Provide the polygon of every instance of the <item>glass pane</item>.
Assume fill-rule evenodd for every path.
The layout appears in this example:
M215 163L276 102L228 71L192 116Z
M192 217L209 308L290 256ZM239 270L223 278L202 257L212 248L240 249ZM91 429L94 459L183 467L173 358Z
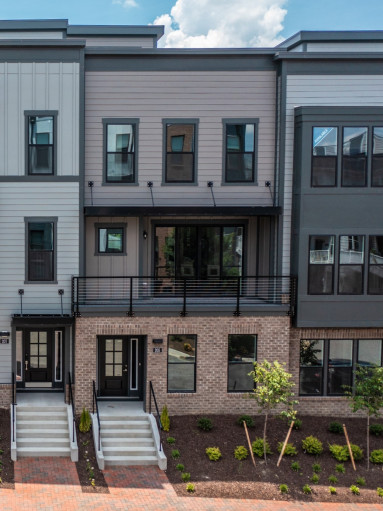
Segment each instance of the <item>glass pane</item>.
M321 264L321 265L334 263L334 236L310 236L310 264Z
M194 364L180 364L175 363L171 364L168 364L168 391L194 391L195 387L194 383L195 381L194 374L195 376L195 368Z
M340 251L339 260L340 264L364 264L364 236L340 236Z
M38 341L38 332L30 332L30 343L37 343Z
M256 341L257 337L256 335L238 334L230 334L228 337L228 358L229 362L243 362L252 363L255 361L256 347ZM254 368L252 366L251 370Z
M30 355L37 356L39 353L38 346L39 348L38 344L30 344Z
M55 381L58 382L62 381L62 366L61 368L62 360L62 332L60 331L55 331Z
M47 345L45 344L40 344L39 347L39 354L40 356L45 355L47 355Z
M300 345L300 366L323 366L323 352L324 340L301 340Z
M197 227L181 227L177 228L176 245L176 250L175 252L178 257L176 261L176 268L177 276L182 277L195 277L195 271L197 259Z
M328 384L328 394L344 394L344 385L351 385L352 381L352 356L353 340L330 340L329 345Z
M114 376L119 377L123 376L122 375L122 365L115 365L114 368Z
M367 156L367 135L368 131L367 127L344 127L343 130L343 155L346 156L356 157Z
M371 294L383 294L383 265L373 265L375 266L370 266L369 271L368 292Z
M372 186L383 186L383 127L373 127L373 146L372 169Z
M32 369L37 368L39 367L38 362L39 360L37 356L33 356L35 357L30 357L30 362L29 367Z
M29 249L32 251L49 251L53 250L53 245L54 241L53 236L53 223L49 222L43 223L39 223L31 222L28 224L29 228Z
M193 182L194 178L194 154L182 153L178 153L168 153L166 156L166 182Z
M300 372L299 393L302 395L322 395L323 389L323 367L317 367L313 366L311 367L301 367Z
M20 331L16 331L16 380L18 381L22 381L23 379L23 349L22 332Z
M45 368L46 370L47 366L47 357L45 356L41 357L40 355L39 360L39 368Z
M231 276L242 276L242 265L243 243L243 227L223 227L222 252L222 261L223 267L222 272L224 277Z
M329 265L323 265L311 264L309 268L309 294L331 294L333 291L333 266Z
M113 352L106 352L105 355L105 360L107 364L113 364L114 361L113 354L114 356Z
M42 343L46 344L47 342L47 332L39 332L39 343L42 344Z
M113 365L105 365L105 376L109 377L113 376Z
M166 152L194 152L194 131L195 127L194 124L167 124L167 135Z
M113 339L107 339L105 343L105 347L106 351L113 351L113 345L114 347Z
M138 342L136 339L132 339L131 342L131 355L130 359L131 363L130 372L130 388L135 391L138 387L137 380L137 354Z
M52 116L29 116L29 144L53 144L53 127L54 121Z
M123 250L123 230L122 228L118 229L114 228L115 229L108 229L107 232L108 232L107 237L107 251L110 252L122 252Z
M254 124L226 124L226 145L227 151L250 152L254 152L254 140L255 128Z
M42 251L35 250L29 251L28 258L28 277L30 281L51 281L54 279L53 262L54 255L53 251Z
M122 339L116 339L114 344L115 348L115 351L122 351L122 345L123 347Z
M114 360L116 364L122 364L122 352L115 352L115 356Z
M367 152L367 128L356 128L343 128L343 139L342 184L344 186L365 186L366 182Z
M229 362L228 371L228 391L252 391L254 388L254 383L253 379L249 374L254 368L253 363Z
M325 156L314 156L312 163L312 186L336 186L336 180L337 157Z
M107 125L107 152L134 152L134 125Z
M383 236L370 236L369 257L369 259L370 265L377 264L383 264Z
M363 266L343 265L339 267L339 294L363 294Z
M382 356L382 339L374 339L370 340L368 339L358 340L358 361L357 363L364 366L368 366L372 365L381 366Z
M200 278L204 279L208 278L219 279L220 277L220 235L221 230L220 227L200 227L200 241L199 239L201 255Z
M155 236L155 277L165 277L174 276L175 258L175 227L156 227Z
M195 360L196 341L196 337L193 335L170 335L168 341L169 339L168 354L168 362L181 362L187 364L194 364Z
M103 253L106 252L107 246L107 229L100 228L98 231L99 235L99 252Z
M53 174L53 146L36 145L34 146L29 146L29 174L46 174L48 175Z
M124 182L134 182L134 153L107 153L107 181Z
M254 153L234 153L228 152L226 156L226 182L249 182L253 181L254 159Z
M313 156L327 157L328 156L337 156L337 147L338 129L335 127L313 127Z

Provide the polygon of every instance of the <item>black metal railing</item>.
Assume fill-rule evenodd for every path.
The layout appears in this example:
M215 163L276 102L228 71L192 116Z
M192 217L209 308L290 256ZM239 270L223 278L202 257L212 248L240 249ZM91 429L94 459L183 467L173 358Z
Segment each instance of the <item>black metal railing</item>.
M98 426L98 451L102 450L101 449L101 429L99 413L97 396L96 389L95 381L93 380L92 384L93 386L93 404L92 411L93 415L96 411Z
M17 398L16 381L16 375L14 371L12 374L12 442L15 442L15 406L17 405L16 396Z
M187 315L187 310L190 305L196 305L207 307L214 305L223 305L231 307L234 315L240 315L242 307L284 306L291 315L294 311L295 277L289 276L237 276L220 279L202 279L166 277L73 277L72 286L72 314L79 314L81 307L103 306L116 307L125 307L128 315L134 315L135 308L148 306L154 304L170 305L178 308L181 316Z
M68 372L68 378L69 398L69 403L72 407L72 441L74 444L75 440L75 429L76 425L75 418L75 406L74 402L72 384L71 374L72 373Z
M149 414L153 413L151 412L152 407L152 398L153 398L156 411L156 418L158 425L159 431L163 430L162 424L159 411L155 394L153 386L152 381L150 381L150 388L149 409ZM161 452L162 448L161 438L159 444L159 449Z

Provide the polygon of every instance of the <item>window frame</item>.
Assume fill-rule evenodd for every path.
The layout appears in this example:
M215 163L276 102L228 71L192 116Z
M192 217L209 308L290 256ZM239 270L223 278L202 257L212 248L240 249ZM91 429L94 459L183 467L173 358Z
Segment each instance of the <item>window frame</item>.
M337 247L338 245L337 270L337 295L342 296L361 296L365 294L365 276L366 256L366 235L362 234L340 234L336 237L338 238ZM363 262L360 264L354 264L342 263L340 262L341 252L341 237L347 237L349 238L354 236L357 237L362 237L363 239L364 250L363 253ZM341 277L340 272L342 266L357 266L361 267L361 293L350 293L340 292L340 281Z
M48 178L53 176L57 176L57 155L58 151L57 144L57 124L58 110L24 110L25 128L25 176L40 178L44 177ZM39 144L29 144L29 134L30 118L33 117L52 117L53 121L53 143L47 145L52 147L52 173L30 173L30 147L35 147Z
M162 125L162 179L161 186L198 186L198 138L199 118L162 118ZM167 127L169 124L192 125L194 126L194 144L193 163L193 179L190 181L167 181ZM179 152L179 154L192 154L188 152Z
M126 235L127 231L127 223L94 223L95 231L95 251L94 256L126 256L127 254L126 243L127 239ZM99 229L122 229L122 248L123 248L122 252L99 252Z
M253 386L252 389L248 390L233 390L229 389L229 370L230 366L229 353L229 347L230 339L229 341L230 336L253 336L254 338L255 349L254 350L254 358L253 363L257 361L258 341L258 334L250 334L237 333L233 334L228 334L227 355L227 393L231 394L234 393L245 393L254 392L255 382L253 382ZM240 364L248 364L248 362L240 362Z
M196 384L197 362L197 344L198 338L197 334L168 334L167 339L167 394L182 394L186 393L189 394L196 393ZM176 364L184 364L191 365L191 363L169 362L169 356L170 338L174 336L183 336L194 337L195 344L194 365L194 370L193 374L194 380L193 390L169 390L169 365Z
M103 130L103 177L102 186L138 186L138 160L139 138L139 126L140 118L102 118ZM134 179L130 182L108 180L107 170L108 126L113 125L117 126L122 125L133 125L134 139L133 165Z
M370 185L371 187L372 168L371 170L372 156L372 150L371 141L372 133L374 125L369 125L368 123L363 126L352 124L342 124L341 129L341 137L340 147L338 145L338 152L341 148L340 155L339 154L341 161L340 166L340 174L341 172L340 180L341 188L367 188L370 179ZM344 184L344 157L345 159L344 150L344 140L345 136L344 133L345 129L353 129L366 129L367 131L366 151L365 164L364 180L364 184L360 184L356 185L352 184Z
M338 185L338 171L339 149L339 126L336 125L332 126L327 125L321 126L319 122L311 127L311 179L310 184L311 188L336 188ZM313 153L314 147L313 148L314 134L314 128L335 128L337 131L337 153L335 157L335 183L332 185L317 185L313 184L313 165L315 157Z
M336 249L337 251L336 244L336 240L337 238L335 234L308 234L308 258L307 269L308 267L307 274L307 295L312 296L329 296L334 295L335 287L334 285L335 281L335 272L337 267L336 262L337 258ZM317 264L317 265L310 263L310 252L311 238L315 237L334 237L334 243L333 264ZM311 266L332 266L332 279L331 292L327 293L314 293L310 292L310 270Z
M58 221L58 217L24 217L25 229L25 284L57 284L57 239L58 231L57 227ZM53 280L30 280L29 267L29 224L33 223L48 223L52 224L53 228L53 255L52 262Z
M222 121L222 178L221 186L258 186L258 144L259 122L259 118L224 118ZM227 181L227 168L226 170L227 155L226 138L228 125L245 125L248 124L254 124L254 140L253 163L253 173L252 180L248 181Z

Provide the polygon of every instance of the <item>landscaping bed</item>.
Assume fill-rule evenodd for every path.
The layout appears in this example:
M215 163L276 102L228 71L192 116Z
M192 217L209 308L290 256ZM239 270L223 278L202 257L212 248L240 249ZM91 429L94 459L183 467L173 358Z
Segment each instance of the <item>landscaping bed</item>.
M0 489L14 489L14 465L11 459L11 442L10 419L10 412L8 408L0 408L0 477L1 481L0 485Z
M76 464L76 468L81 486L83 492L90 493L110 493L102 471L98 468L96 456L94 447L92 430L86 433L81 433L78 428L79 418L77 418L77 436L79 455L79 460Z
M366 420L354 418L329 418L306 416L301 416L302 425L300 430L293 430L289 440L297 448L297 456L284 456L279 467L276 466L279 455L277 448L278 442L283 442L288 430L287 422L276 417L269 419L268 439L273 454L268 456L267 464L260 458L255 456L255 468L250 455L241 461L234 458L234 449L238 446L242 445L248 448L244 427L235 423L239 416L228 415L210 416L213 426L212 431L203 431L197 426L198 416L172 416L169 433L162 432L162 440L168 460L167 475L178 495L194 497L206 497L312 501L343 502L383 503L383 498L378 496L377 487L383 487L383 465L371 464L368 472L365 457L356 463L355 473L350 460L343 462L345 473L336 472L335 468L340 462L334 459L329 451L328 444L346 444L343 433L338 434L328 431L330 422L337 421L341 424L345 423L351 443L360 446L366 453ZM301 448L302 440L311 435L317 437L323 444L323 453L317 456L305 453ZM253 416L255 426L248 429L251 441L263 436L263 416ZM190 473L190 483L195 484L195 491L191 493L186 492L186 482L181 480L181 471L176 468L177 464L184 464L184 472ZM209 447L219 447L222 457L217 461L210 461L204 450ZM383 448L383 436L377 437L370 434L370 451ZM315 485L311 480L313 473L313 464L319 464L319 482ZM310 486L312 493L305 495L302 489L305 484ZM353 494L350 489L351 485L356 485L359 489L359 495ZM288 485L288 493L284 494L280 491L280 484ZM291 467L292 462L298 462L301 468L295 472ZM172 450L178 450L180 455L178 459L172 459ZM167 441L168 436L175 438L175 443L170 445ZM332 475L337 478L337 482L329 482L328 478ZM336 494L330 494L329 486L336 488ZM365 478L365 485L356 482L360 478ZM383 424L382 421L372 420L373 423Z

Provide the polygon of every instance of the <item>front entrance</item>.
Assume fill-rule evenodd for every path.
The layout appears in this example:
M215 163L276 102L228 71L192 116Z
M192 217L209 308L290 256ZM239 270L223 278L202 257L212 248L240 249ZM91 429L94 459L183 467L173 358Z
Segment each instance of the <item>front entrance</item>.
M144 336L100 336L98 339L99 351L99 392L100 396L133 398L139 400L143 399L143 370L144 340Z

